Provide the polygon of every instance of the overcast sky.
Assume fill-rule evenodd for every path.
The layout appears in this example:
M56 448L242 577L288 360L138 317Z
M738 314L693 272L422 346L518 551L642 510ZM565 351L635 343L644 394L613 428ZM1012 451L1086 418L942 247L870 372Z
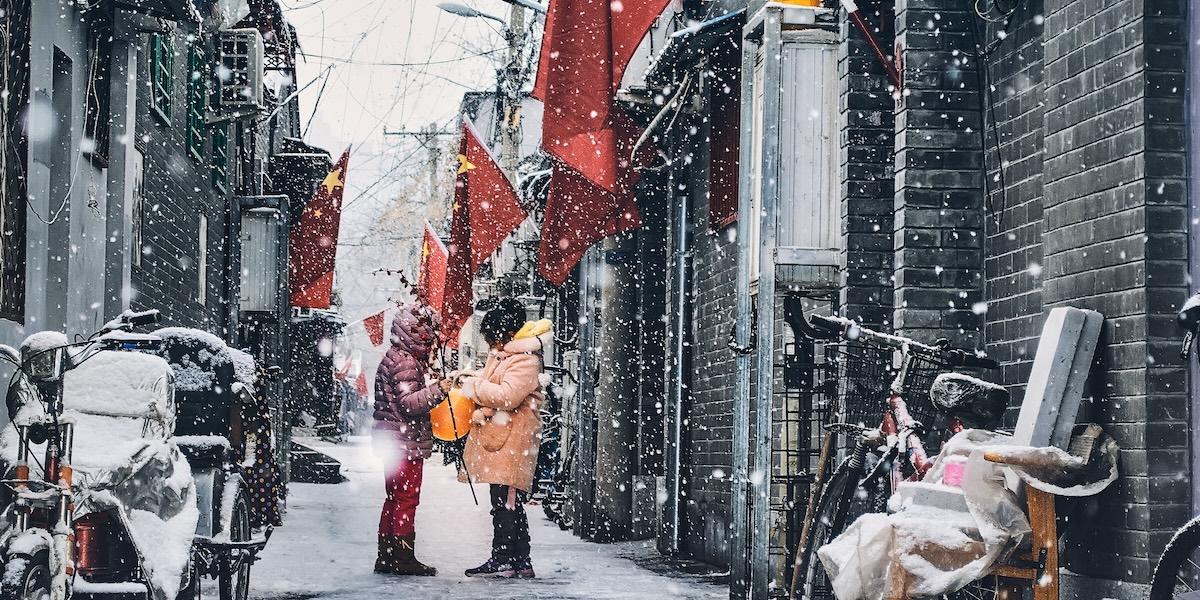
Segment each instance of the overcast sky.
M502 59L504 42L497 23L486 19L457 17L437 9L437 0L282 0L288 18L298 30L303 53L297 68L300 86L308 85L299 97L303 121L313 118L305 139L336 154L351 143L354 148L348 175L344 237L388 207L404 177L419 176L427 158L413 140L383 135L386 130L414 129L432 123L448 126L456 115L463 91L493 87L497 60ZM458 0L464 4L506 19L509 6L498 0Z
M432 123L454 130L463 91L494 89L495 70L507 49L498 23L487 19L456 17L437 8L438 0L281 0L290 22L297 28L303 53L297 67L302 125L312 118L305 139L337 156L348 144L353 146L348 172L339 245L336 285L342 297L342 311L348 322L346 347L363 351L363 364L372 376L381 349L370 345L358 320L388 306L390 298L403 297L396 277L371 274L377 268L403 268L414 280L423 218L410 198L400 197L412 179L429 177L429 154L413 138L383 135L385 130L414 130ZM456 0L461 3L507 20L509 7L500 0ZM388 213L405 217L379 226L381 216ZM453 163L452 153L442 158Z

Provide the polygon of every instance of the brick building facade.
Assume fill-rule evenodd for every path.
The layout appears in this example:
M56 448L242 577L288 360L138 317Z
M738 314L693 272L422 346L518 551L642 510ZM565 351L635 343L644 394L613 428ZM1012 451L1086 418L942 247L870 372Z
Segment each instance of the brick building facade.
M198 143L189 143L189 89L192 79L187 59L192 51L211 56L216 52L212 40L200 36L197 24L183 22L159 34L141 34L138 50L137 81L146 83L138 86L135 146L142 159L142 195L134 200L135 237L141 246L132 261L133 307L161 309L165 322L212 331L229 340L231 329L228 308L231 296L236 300L236 287L231 288L229 225L236 212L232 210L233 190L228 158L232 152L227 122L210 127L204 124ZM166 96L157 95L150 82L165 77ZM155 60L155 46L173 56L165 63ZM223 168L213 162L217 156L223 156ZM170 69L154 75L155 67Z
M1074 507L1064 546L1065 598L1138 598L1170 533L1193 514L1190 374L1177 355L1182 336L1171 321L1189 289L1189 204L1187 3L1181 0L1132 1L1026 0L1012 3L1009 14L990 1L979 4L1003 18L987 22L960 0L874 0L858 3L884 49L898 48L904 92L893 97L887 77L860 34L840 15L826 24L838 36L837 77L816 84L838 86L837 197L840 207L840 282L830 299L836 312L919 339L949 338L959 346L986 350L1002 367L986 377L1008 387L1019 404L1046 312L1057 305L1099 310L1107 318L1080 420L1100 422L1122 447L1121 478L1109 490ZM668 427L664 491L679 490L663 507L659 548L726 567L747 553L731 544L733 497L741 491L729 480L737 452L751 452L757 432L752 431L748 449L735 447L735 354L729 347L735 302L738 243L732 219L711 218L728 210L711 159L729 139L720 133L730 122L710 94L738 87L738 77L718 76L710 61L712 44L692 41L700 53L666 46L646 82L667 100L688 71L699 80L668 133L655 132L671 161L671 187L642 191L657 200L671 194L667 298L685 298L668 308L667 397L681 396L678 408L668 405L664 419L684 424L676 440ZM746 7L746 2L683 3L684 17L704 23ZM788 425L777 421L772 433L773 476L782 473ZM795 340L783 319L776 327L775 367L787 361ZM742 29L697 26L685 37L739 38ZM785 385L777 385L771 406L782 416L791 403ZM778 289L779 302L798 293L785 286ZM821 312L819 293L806 306ZM750 1L746 16L763 4Z

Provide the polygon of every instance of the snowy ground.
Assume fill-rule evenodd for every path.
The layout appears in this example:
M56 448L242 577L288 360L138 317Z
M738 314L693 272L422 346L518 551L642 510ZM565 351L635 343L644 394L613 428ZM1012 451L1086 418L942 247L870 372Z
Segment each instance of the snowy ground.
M667 598L690 599L727 598L727 588L704 578L661 568L651 541L605 545L584 542L548 522L538 507L530 507L533 562L539 578L532 581L469 580L462 571L486 560L490 547L490 517L485 506L474 506L468 487L455 481L453 468L441 466L439 455L427 462L421 504L417 517L417 556L441 571L436 578L412 578L379 575L372 573L378 512L383 497L381 467L371 454L368 439L362 438L344 445L314 444L318 449L341 460L348 481L338 485L293 484L285 526L277 529L252 574L251 599L260 600L416 598L479 599L624 599Z

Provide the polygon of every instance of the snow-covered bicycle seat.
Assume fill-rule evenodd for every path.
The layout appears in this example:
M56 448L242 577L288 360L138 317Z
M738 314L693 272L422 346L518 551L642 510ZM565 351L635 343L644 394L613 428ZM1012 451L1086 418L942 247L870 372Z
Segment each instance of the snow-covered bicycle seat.
M960 419L968 426L989 429L995 428L1000 422L1009 404L1009 392L1002 386L959 373L943 373L938 375L930 389L930 395L934 404L947 413Z

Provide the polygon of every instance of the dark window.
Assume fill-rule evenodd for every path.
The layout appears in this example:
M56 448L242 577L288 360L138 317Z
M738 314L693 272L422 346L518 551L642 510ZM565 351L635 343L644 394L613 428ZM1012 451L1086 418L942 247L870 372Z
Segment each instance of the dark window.
M151 34L151 66L152 106L154 112L165 122L169 123L171 115L171 100L174 84L174 51L169 34Z
M28 139L21 120L30 100L29 78L31 8L29 0L0 0L0 72L0 89L8 93L0 95L0 317L24 323L26 272L26 215Z
M110 99L112 47L113 40L111 24L99 18L94 25L92 33L93 37L89 67L88 86L86 93L85 134L87 139L83 150L92 160L101 166L107 166L109 158L109 148L111 117L110 108Z
M190 43L188 57L187 92L187 146L189 154L198 161L203 160L206 126L207 81L204 49L200 41L196 40Z
M735 42L721 42L714 50L713 75L709 89L710 122L709 145L709 199L710 227L714 229L724 228L737 220L739 198L740 118L741 107L740 94L740 49Z
M222 124L212 128L212 141L213 147L211 177L213 185L222 191L227 189L229 173L228 124Z

